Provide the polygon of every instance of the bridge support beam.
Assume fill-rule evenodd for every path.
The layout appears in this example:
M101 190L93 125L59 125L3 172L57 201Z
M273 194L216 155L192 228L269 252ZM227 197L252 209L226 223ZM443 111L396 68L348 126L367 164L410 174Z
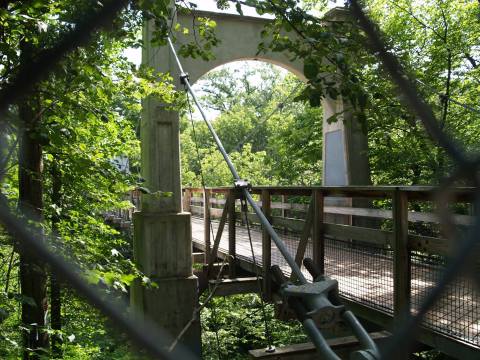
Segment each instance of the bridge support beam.
M182 200L180 170L179 127L179 116L177 112L169 111L164 104L153 98L149 98L144 102L140 129L142 161L141 165L145 186L151 193L142 195L141 208L134 216L134 259L140 270L157 285L150 287L143 286L137 282L132 288L131 304L144 318L148 318L166 330L175 338L191 319L198 302L198 281L192 272L192 248L191 217L190 213L182 212ZM170 74L174 77L178 75L168 48L153 49L150 41L152 24L146 24L144 31L145 48L143 54L143 62L161 72ZM200 318L189 327L180 342L197 356L201 357L201 343Z
M327 97L322 101L323 115L323 178L323 185L330 186L371 185L370 172L368 157L368 142L367 135L354 113L351 105L346 98L340 96L336 99ZM359 226L368 226L369 223L359 219L352 220L351 216L329 214L325 217L326 222L350 225L354 223ZM353 204L351 199L325 198L325 206L352 206L369 207L369 203L358 199ZM329 21L350 21L348 11L343 8L334 8L325 15ZM337 121L329 122L332 116L336 117Z

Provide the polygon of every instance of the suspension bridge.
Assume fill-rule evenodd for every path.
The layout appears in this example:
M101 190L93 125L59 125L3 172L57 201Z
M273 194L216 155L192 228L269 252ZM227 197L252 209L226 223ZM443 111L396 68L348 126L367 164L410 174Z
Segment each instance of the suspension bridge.
M426 293L436 286L454 244L439 235L439 231L432 233L431 229L440 229L441 218L436 213L408 211L408 207L395 210L394 199L421 206L431 202L436 189L428 187L253 187L253 195L300 266L304 258L314 258L327 275L337 280L342 301L374 330L386 329L394 331L396 320L401 314L398 308L407 304L414 315ZM268 270L273 265L278 265L287 277L291 277L291 269L262 227L260 221L252 211L247 214L256 264L255 268L245 217L241 214L240 195L234 188L184 188L183 193L184 209L192 214L191 222L193 254L192 262L203 265L203 270L197 272L202 290L217 285L215 297L246 293L259 293L258 275L262 280L263 297L278 304L277 315L282 318L281 296L277 293ZM459 275L448 287L446 292L426 315L417 338L418 343L436 348L457 358L478 358L480 343L480 310L478 292L474 279L467 275ZM461 210L451 216L456 226L464 229L472 224L471 206L473 199L473 188L455 189L455 202L451 205ZM290 358L304 354L315 354L315 348L293 345L282 350L282 358ZM379 207L364 207L366 198L370 201L391 199L391 205ZM357 342L347 337L344 344L336 344L337 349L351 349ZM381 343L388 334L374 332L373 336ZM331 206L335 199L343 205L357 202L360 206ZM264 351L251 351L253 357L269 357ZM408 227L408 233L394 230L400 226ZM126 223L130 223L131 213L123 213ZM318 207L313 199L319 196L323 199ZM303 266L302 271L308 279L313 279ZM218 279L218 271L224 263L223 272Z
M177 336L175 343L181 342L196 354L201 354L199 314L196 291L210 288L208 297L258 291L263 300L278 303L280 318L293 310L318 352L327 359L340 359L333 351L334 345L351 347L354 342L360 350L354 353L360 359L377 359L381 357L377 344L386 334L366 333L372 330L406 331L408 319L424 316L415 337L417 343L459 358L479 358L479 324L478 299L473 278L460 274L447 285L441 280L454 244L442 237L447 219L454 229L463 232L472 222L473 189L455 189L453 203L461 212L444 219L435 214L431 205L435 191L431 188L370 187L367 140L346 99L323 97L323 188L253 188L239 176L215 131L199 104L191 85L204 74L219 65L236 60L253 59L281 65L304 80L302 62L291 61L287 54L271 52L258 53L262 30L270 20L233 15L198 12L193 15L178 15L176 20L186 28L191 27L198 15L215 20L220 43L237 45L216 47L213 61L178 58L175 44L168 38L168 46L156 48L147 45L143 55L144 62L160 71L172 74L178 88L184 88L200 111L232 174L236 186L232 189L181 189L179 158L179 116L154 98L146 101L141 131L142 149L142 172L151 193L143 195L139 212L135 213L135 260L145 274L158 282L158 289L132 288L132 306ZM403 336L399 336L383 355L405 358L410 350L401 344L414 335L407 331ZM253 351L251 356L266 357L298 356L304 350L295 349L291 351ZM325 14L326 25L349 20L345 9L337 8ZM355 339L335 337L329 342L324 337L338 326L349 326ZM443 295L435 294L435 303L427 312L423 301L438 289L443 289ZM192 261L201 261L205 270L192 276ZM145 35L148 44L153 32L153 24L147 24ZM154 196L156 189L172 193L169 197ZM342 119L332 123L326 120L336 114ZM432 212L411 212L411 206ZM176 42L189 42L180 35ZM382 206L374 207L377 200L381 200ZM162 298L162 309L155 305ZM285 195L289 201L278 202ZM187 37L195 31L185 31ZM363 326L356 317L365 321Z
M452 244L440 237L422 235L422 225L438 226L440 219L433 213L410 212L404 207L401 212L390 209L379 209L355 207L323 206L315 211L315 202L312 196L315 192L330 199L334 196L350 199L391 199L399 196L409 202L425 203L432 199L432 189L415 187L395 188L275 188L264 187L253 190L258 196L258 201L269 217L289 249L299 263L306 257L314 258L327 275L338 280L341 297L359 316L383 328L391 328L396 317L402 313L397 308L408 302L413 313L417 310L423 295L436 285ZM253 212L248 217L252 227L253 247L258 269L252 269L253 261L245 221L240 215L238 200L236 206L228 206L228 197L234 198L235 190L217 189L185 189L186 206L192 212L192 227L193 247L207 254L205 262L210 264L228 256L230 267L226 275L231 278L236 278L238 273L254 275L260 273L264 281L264 288L271 290L268 269L273 265L279 265L286 275L290 277L290 268L276 247L272 245L268 235L263 229ZM427 314L418 339L429 345L442 344L457 357L461 353L467 358L477 358L480 341L480 312L478 295L473 278L459 276L449 287L445 294ZM229 293L259 291L253 284L247 285L239 279L237 291L234 284L228 282ZM402 233L380 229L381 220L392 221L392 226L402 224L411 230ZM469 226L473 220L473 216L456 214L454 220L458 226ZM458 203L468 203L471 199L471 190L458 190ZM368 227L353 225L367 219ZM407 236L407 241L400 241L400 236ZM403 254L407 255L406 259L401 258ZM272 298L271 292L266 298Z
M371 187L369 177L367 139L346 98L323 97L323 187L253 187L239 175L197 100L191 84L216 66L238 60L253 59L280 65L305 80L302 63L285 53L271 52L258 53L258 46L263 40L262 31L270 20L241 16L193 11L189 14L175 14L175 21L186 29L176 40L180 44L189 42L188 36L195 36L195 21L200 15L216 21L219 44L213 60L179 59L175 46L168 37L168 46L154 48L155 26L153 20L145 25L143 62L161 72L172 74L177 87L186 89L199 109L234 178L234 188L181 189L179 142L179 114L157 99L149 98L145 101L141 126L142 168L146 192L142 196L135 213L115 214L109 219L127 228L134 223L134 259L141 271L157 285L151 288L134 281L130 290L131 310L139 319L128 319L120 309L104 299L81 279L74 268L35 239L34 232L1 204L0 214L7 229L15 233L95 305L119 324L138 342L154 354L167 358L201 356L201 343L199 313L203 306L198 304L198 294L209 289L207 301L213 297L257 292L262 300L275 303L278 317L282 319L295 316L302 324L312 343L274 349L269 341L267 349L251 350L251 357L280 359L295 358L355 359L408 358L410 340L415 340L415 349L432 348L459 359L480 359L480 318L478 290L478 258L465 272L460 271L463 261L475 254L475 232L480 226L474 211L476 188L443 188L440 204L449 203L436 213L433 204L438 198L438 189L423 187ZM356 2L352 0L351 12L338 7L324 15L324 26L347 21L353 15L367 35L396 84L431 134L470 177L467 166L475 166L436 125L434 115L402 73L401 65L385 49L380 38ZM203 271L192 272L192 262L203 264ZM330 123L326 120L338 114L338 121ZM268 324L264 313L266 337L268 341ZM395 332L393 340L378 348ZM300 35L298 31L287 35L293 38Z

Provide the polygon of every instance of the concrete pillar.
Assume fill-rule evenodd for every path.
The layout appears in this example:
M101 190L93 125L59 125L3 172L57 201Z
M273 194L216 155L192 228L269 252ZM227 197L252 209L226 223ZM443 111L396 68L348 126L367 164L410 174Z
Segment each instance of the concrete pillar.
M371 185L370 172L368 157L368 146L367 135L362 129L360 124L355 117L347 99L340 96L336 99L326 98L322 101L323 115L323 185L332 186ZM369 201L357 200L352 203L352 199L346 198L329 198L325 199L325 206L353 206L369 207ZM362 226L366 227L367 223L354 219L350 216L326 214L324 219L329 222ZM334 8L324 16L331 21L349 21L349 13L343 8ZM332 115L337 115L337 121L328 124L328 120Z
M368 149L367 134L363 132L360 125L349 110L349 105L345 103L342 98L335 99L327 98L322 102L324 119L323 123L323 185L330 186L371 185L368 157ZM329 124L327 120L334 114L339 114L337 121Z
M197 279L192 275L191 262L191 241L190 214L182 212L179 143L179 113L169 111L165 105L151 98L144 101L141 127L142 153L142 175L146 181L145 185L153 194L142 196L141 211L134 215L135 236L134 251L135 259L141 270L158 284L158 288L151 290L137 285L132 288L132 304L175 336L190 319L197 302ZM324 99L323 104L324 111L323 144L324 164L324 185L369 185L369 176L366 135L362 133L350 112L342 112L347 107L342 99ZM217 21L216 33L221 45L214 49L215 59L208 61L196 59L183 59L183 63L193 82L212 68L231 61L246 59L262 60L283 66L302 78L303 64L298 60L292 63L286 53L270 53L258 55L258 45L262 40L261 31L270 20L227 14L197 13ZM143 62L161 72L171 74L177 86L179 86L178 71L168 47L152 48L150 43L152 32L151 23L144 28L144 45ZM184 338L184 343L200 356L200 322L195 322ZM179 14L178 21L188 27L192 22L192 16ZM338 122L329 125L326 120L334 113L342 113ZM338 8L325 16L341 18L346 11ZM166 197L158 196L155 191L170 192L172 196ZM185 40L190 42L194 32L190 31ZM326 206L329 200L325 199Z
M355 118L348 100L340 96L336 100L328 97L322 100L323 114L323 185L330 186L367 185L371 184L369 163L368 160L368 149L367 134L363 132L361 126ZM332 22L336 21L340 22L351 21L350 14L346 8L340 7L332 9L325 14L324 18ZM337 121L329 124L327 120L337 113Z
M370 172L368 157L368 149L367 134L363 132L360 125L343 99L325 99L322 104L324 117L323 122L323 186L338 186L371 185ZM325 214L325 222L368 227L375 227L376 223L366 219L345 215ZM370 201L363 199L358 199L331 197L326 197L324 206L359 207L371 207ZM329 124L327 119L334 114L339 114L337 121Z
M145 186L153 193L143 195L140 212L134 213L134 258L141 271L156 283L157 287L147 288L136 283L132 288L132 305L141 313L168 331L174 338L191 319L198 302L198 292L197 279L192 272L192 252L191 213L182 212L179 137L179 114L168 110L165 105L152 97L143 102L140 137L141 135L142 175L145 180ZM168 47L152 48L150 41L152 24L147 24L144 29L145 48L143 54L143 63L153 66L157 71L168 72L176 79L178 74ZM200 323L198 318L183 337L181 342L197 355L201 356L201 344ZM164 197L157 191L171 193Z

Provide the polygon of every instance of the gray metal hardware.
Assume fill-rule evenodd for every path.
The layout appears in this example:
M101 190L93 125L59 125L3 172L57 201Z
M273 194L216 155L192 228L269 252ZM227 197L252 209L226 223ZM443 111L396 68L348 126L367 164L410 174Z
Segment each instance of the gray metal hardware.
M329 297L338 295L338 282L334 280L325 277L324 279L311 283L299 285L295 285L287 283L283 286L281 291L284 296L289 297L289 296L303 298L308 302L308 297L315 297L315 302L317 306L312 310L307 312L306 315L311 318L320 329L330 329L336 327L342 320L342 315L345 310L344 305L334 305Z

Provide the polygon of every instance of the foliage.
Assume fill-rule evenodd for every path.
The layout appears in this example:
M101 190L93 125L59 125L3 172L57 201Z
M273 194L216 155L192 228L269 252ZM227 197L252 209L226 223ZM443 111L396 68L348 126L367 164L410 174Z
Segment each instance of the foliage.
M125 49L142 45L138 38L142 19L141 14L147 12L151 18L167 18L160 8L151 9L146 5L138 9L127 8L107 31L95 34L93 43L71 52L48 78L37 85L29 101L35 103L38 126L31 132L43 149L43 167L42 180L44 189L44 232L53 234L51 226L55 222L55 240L49 244L55 252L80 264L88 278L119 297L124 297L132 280L141 275L132 263L131 236L105 224L104 213L116 209L126 209L133 205L124 197L138 182L139 143L136 135L141 109L140 101L147 96L155 96L171 104L176 97L168 76L143 67L137 68L122 55ZM62 35L71 30L87 14L101 6L101 2L84 0L60 2L50 1L18 2L4 2L0 3L1 40L0 73L2 85L8 84L29 59L22 55L27 43L35 53L52 47ZM89 358L108 358L108 353L102 348L115 347L118 340L109 336L101 317L92 315L92 309L72 293L63 291L63 331L65 356L74 358L82 353ZM2 288L0 307L4 310L2 319L1 358L20 357L22 341L19 335L25 326L19 319L19 306L23 301L39 307L32 298L25 297L17 283L18 256L11 266L9 259L15 239L7 235L2 240L1 258L7 260L0 269L2 276L10 278L10 287ZM8 110L7 142L12 150L1 148L2 177L1 192L10 199L13 208L18 199L17 133L19 121L18 109L13 104ZM126 159L131 165L127 172L118 165ZM75 316L68 316L64 309L79 309ZM72 334L82 342L65 341Z
M94 33L93 42L68 54L49 76L35 86L35 90L10 106L0 121L1 139L7 146L0 148L0 191L15 208L18 200L18 155L19 105L35 103L35 117L39 124L31 133L43 148L44 232L55 237L50 245L56 252L81 264L85 278L121 299L126 297L132 279L143 276L132 263L131 233L124 233L105 223L104 214L114 209L126 209L132 206L124 194L139 185L139 143L137 139L142 100L151 95L174 106L183 98L174 91L167 74L158 74L152 69L132 65L123 55L124 49L144 46L139 38L142 20L150 20L154 25L152 43L163 46L170 31L173 39L179 34L193 40L179 48L182 55L207 60L212 59L212 48L218 44L215 34L216 23L205 17L195 18L197 32L193 35L179 26L170 28L169 17L191 5L180 0L174 7L168 0L142 0L130 4L108 29ZM433 184L455 167L426 135L417 118L407 110L397 91L385 77L378 60L367 50L364 34L350 21L321 21L316 15L327 12L327 1L245 0L246 4L274 17L262 33L264 40L258 51L279 51L304 62L305 84L266 65L230 74L225 68L208 74L202 86L202 102L213 111L222 112L213 123L240 173L254 184L321 184L322 112L320 101L326 97L345 100L369 136L369 156L374 184ZM478 113L457 104L476 104L479 95L480 27L478 2L472 1L445 1L369 0L364 2L370 15L377 21L391 52L399 56L407 71L419 80L418 87L433 107L442 128L463 143L468 150L478 150ZM41 52L50 50L89 13L102 7L104 2L93 0L69 1L0 1L0 86L5 89L25 65ZM124 335L116 333L109 323L68 287L64 287L62 296L63 340L64 359L110 359L133 358ZM266 346L257 298L249 295L228 299L217 298L202 313L206 357L215 357L215 330L219 330L221 354L234 358L243 357L249 348ZM23 295L18 282L19 260L14 236L0 231L0 358L17 358L21 356L21 304L33 301ZM231 185L231 177L204 124L194 120L195 130L186 113L182 118L181 129L183 184L198 186L204 181L209 186ZM275 345L304 341L297 326L273 321ZM130 164L128 172L119 167L126 160ZM56 181L61 183L59 195L54 190ZM221 9L229 2L217 1ZM236 2L237 11L242 12L240 2Z
M203 359L217 359L220 353L222 358L241 359L248 358L248 350L266 348L268 344L265 332L264 320L258 295L237 295L226 298L214 298L210 304L202 311L202 339L204 346ZM304 342L307 340L300 324L295 321L285 322L275 319L273 305L269 304L265 308L274 347ZM218 344L217 342L216 331L218 335Z
M478 5L471 1L451 2L425 1L420 3L381 1L370 1L371 13L382 29L391 48L401 59L406 69L418 79L418 85L423 95L434 108L440 125L445 131L472 150L477 150L477 136L478 127L474 125L480 115L454 103L474 104L479 95L478 80L478 47L472 37L478 38L480 29L478 19ZM366 82L369 86L369 95L371 106L368 110L371 161L376 172L372 175L376 183L433 184L450 172L453 166L434 142L428 139L418 120L407 110L392 85L379 74L378 67L371 64L364 73ZM384 154L389 149L389 160ZM394 165L402 163L402 167Z
M225 148L238 168L240 175L245 177L253 184L319 184L321 179L322 113L321 108L312 108L306 104L292 101L302 85L293 75L286 75L268 64L257 64L246 72L243 67L230 72L225 67L211 72L200 83L203 104L211 112L222 111L213 122L215 129ZM181 133L183 185L201 185L201 172L207 186L231 185L232 177L224 161L219 153L207 128L202 122L194 120L193 125L187 113L182 120ZM224 89L230 89L225 94ZM198 147L198 154L195 143Z
M418 119L409 111L393 86L383 72L377 58L369 52L367 41L346 12L340 12L337 19L322 21L318 15L327 13L327 3L323 1L299 1L251 0L244 3L255 8L259 14L272 14L276 19L266 27L261 51L277 51L290 54L292 59L302 58L305 64L304 71L309 82L299 99L309 99L313 105L319 105L321 99L327 96L334 98L342 97L350 103L358 120L369 135L372 178L374 184L434 184L453 169L445 155L425 133ZM478 150L476 142L478 127L474 125L479 116L478 107L472 112L457 103L474 105L478 96L479 49L478 42L480 27L478 2L472 1L424 1L420 2L379 0L370 0L363 2L373 19L378 23L390 50L400 58L407 71L418 79L418 86L422 94L433 106L441 127L471 150Z

